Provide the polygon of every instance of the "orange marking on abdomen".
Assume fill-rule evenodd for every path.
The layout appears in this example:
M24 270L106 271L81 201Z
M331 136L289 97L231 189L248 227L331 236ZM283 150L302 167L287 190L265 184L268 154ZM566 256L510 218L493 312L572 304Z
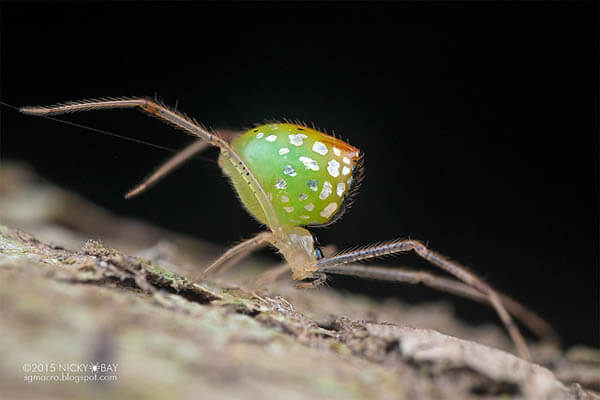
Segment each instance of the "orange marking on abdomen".
M341 140L329 135L322 133L323 137L318 139L331 147L335 147L344 153L344 156L346 156L352 160L358 160L360 153L360 149L357 148Z

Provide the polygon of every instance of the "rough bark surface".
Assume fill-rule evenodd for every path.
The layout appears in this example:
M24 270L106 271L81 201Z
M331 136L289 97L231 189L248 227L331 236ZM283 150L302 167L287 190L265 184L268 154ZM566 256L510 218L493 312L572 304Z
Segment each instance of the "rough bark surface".
M0 384L3 398L114 398L310 399L594 399L600 389L600 351L581 347L564 352L554 348L531 345L535 363L526 362L505 351L512 348L501 329L494 326L470 327L456 318L447 303L408 306L397 301L378 303L364 296L344 295L327 288L309 291L296 290L288 281L255 291L239 281L260 269L264 263L253 259L234 271L238 284L231 278L193 284L188 278L222 249L130 220L117 218L74 195L45 183L22 167L4 164L0 170L0 254ZM116 383L24 382L23 364L34 363L118 363Z

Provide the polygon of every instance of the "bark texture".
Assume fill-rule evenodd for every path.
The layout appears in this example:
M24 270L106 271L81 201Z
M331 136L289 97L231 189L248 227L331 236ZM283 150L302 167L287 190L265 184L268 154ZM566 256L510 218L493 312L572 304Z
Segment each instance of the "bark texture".
M410 306L397 301L377 302L363 296L343 294L328 288L309 291L296 290L287 279L266 289L252 290L243 281L264 268L264 261L254 259L235 269L228 277L195 284L188 279L223 249L134 221L115 217L72 194L43 182L23 166L4 164L0 170L0 253L0 384L3 398L113 398L312 399L595 399L600 388L600 358L598 349L575 348L565 352L555 348L531 345L535 363L528 363L505 351L512 348L502 330L492 325L472 327L457 319L447 302ZM118 363L117 381L100 383L24 382L23 364L36 362L47 363L91 362Z

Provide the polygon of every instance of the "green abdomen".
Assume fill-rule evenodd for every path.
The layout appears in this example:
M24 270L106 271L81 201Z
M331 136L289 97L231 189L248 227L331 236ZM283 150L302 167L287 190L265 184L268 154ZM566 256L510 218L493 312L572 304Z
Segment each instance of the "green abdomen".
M339 210L352 182L352 174L358 155L358 150L337 139L312 129L294 124L270 124L257 127L246 132L232 142L231 146L245 162L257 179L272 203L281 226L294 226L319 225L328 223ZM231 164L220 159L220 164L230 178L244 205L254 217L266 225L264 213L254 195L236 170Z

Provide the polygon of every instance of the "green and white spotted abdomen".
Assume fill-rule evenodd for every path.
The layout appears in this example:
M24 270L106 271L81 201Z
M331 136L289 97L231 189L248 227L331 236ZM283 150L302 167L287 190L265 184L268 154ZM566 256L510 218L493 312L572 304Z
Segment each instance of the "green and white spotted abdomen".
M339 211L353 183L353 173L359 158L359 150L340 140L315 130L300 125L275 123L260 126L249 130L233 141L231 145L248 166L264 190L275 211L282 226L298 226L327 224ZM234 186L246 208L261 222L266 224L263 212L254 196L236 170L228 163L220 162L221 166L232 180Z

